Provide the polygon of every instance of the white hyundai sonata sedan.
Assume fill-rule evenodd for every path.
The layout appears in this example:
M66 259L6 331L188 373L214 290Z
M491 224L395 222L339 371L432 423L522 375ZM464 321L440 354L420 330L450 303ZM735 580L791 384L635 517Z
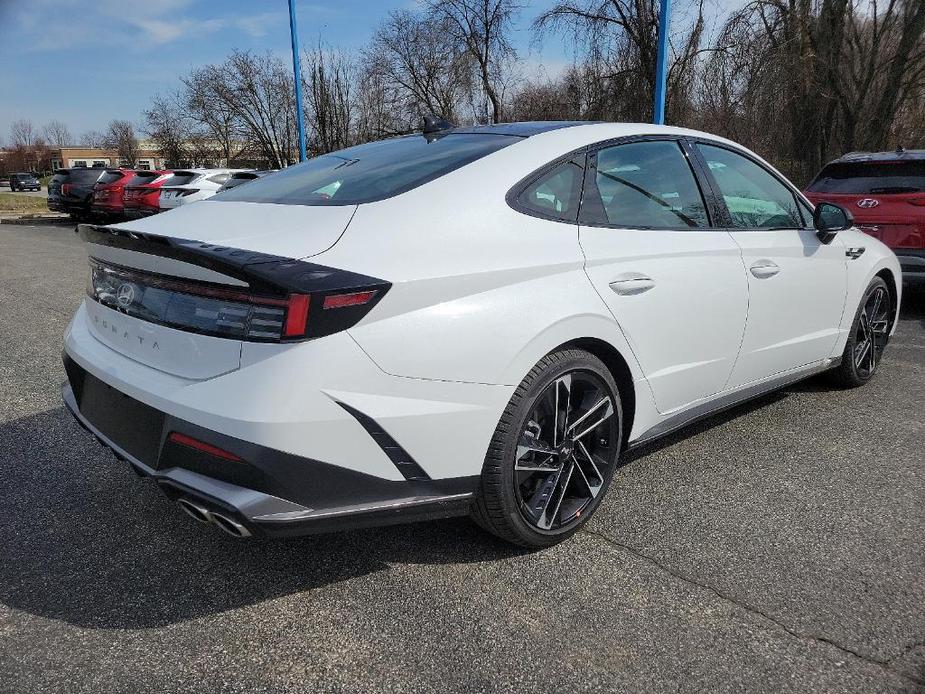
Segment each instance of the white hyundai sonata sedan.
M765 161L735 143L700 132L652 125L543 122L441 130L365 144L317 158L164 215L107 227L80 226L90 260L88 295L65 333L65 403L80 423L139 473L150 477L191 516L238 536L275 536L467 514L501 538L530 547L549 546L574 532L601 504L622 453L698 419L825 370L845 385L861 385L873 376L896 322L901 290L899 262L886 246L853 228L845 210L829 204L813 208L795 187Z

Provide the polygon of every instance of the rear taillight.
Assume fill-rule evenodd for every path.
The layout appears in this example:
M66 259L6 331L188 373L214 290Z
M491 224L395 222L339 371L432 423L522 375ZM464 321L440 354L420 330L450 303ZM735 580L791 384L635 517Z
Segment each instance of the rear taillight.
M101 262L91 257L88 295L103 305L136 318L191 332L247 341L266 342L296 341L331 334L355 325L373 306L390 285L380 282L374 288L350 287L350 291L331 289L332 273L321 273L327 285L314 292L295 291L277 296L253 293L248 290L163 276Z
M925 196L920 198L916 198L908 199L907 202L912 205L919 207L925 207Z
M72 185L74 185L70 183L63 183L61 186L61 193L66 196L70 194Z

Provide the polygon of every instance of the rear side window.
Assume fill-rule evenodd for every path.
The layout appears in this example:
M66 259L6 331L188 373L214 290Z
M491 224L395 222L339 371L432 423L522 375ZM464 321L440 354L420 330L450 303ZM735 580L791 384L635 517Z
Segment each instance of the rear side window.
M586 201L582 213L582 221L589 224L637 228L696 228L708 226L708 218L705 204L692 171L678 143L673 141L644 141L613 146L598 151L593 171L593 189L586 192Z
M812 192L842 194L891 194L912 193L925 191L925 161L886 161L882 162L861 162L835 163L826 165L806 190Z
M522 211L571 222L576 222L580 198L581 184L584 168L577 161L566 161L528 185L517 197L517 205Z
M448 173L520 140L520 138L506 135L450 133L446 135L428 138L419 134L368 143L321 156L223 193L214 200L310 205L353 205L385 199L409 190Z
M727 208L734 228L802 228L803 222L793 192L763 167L743 156L721 147L699 144L697 146L705 159L710 171L718 186Z

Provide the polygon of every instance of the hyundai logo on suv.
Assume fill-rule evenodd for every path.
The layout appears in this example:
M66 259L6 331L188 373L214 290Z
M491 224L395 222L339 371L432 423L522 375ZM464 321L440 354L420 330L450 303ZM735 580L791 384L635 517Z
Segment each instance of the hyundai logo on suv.
M875 199L869 198L865 198L860 200L856 203L858 207L867 209L869 208L873 208L879 205L879 201Z

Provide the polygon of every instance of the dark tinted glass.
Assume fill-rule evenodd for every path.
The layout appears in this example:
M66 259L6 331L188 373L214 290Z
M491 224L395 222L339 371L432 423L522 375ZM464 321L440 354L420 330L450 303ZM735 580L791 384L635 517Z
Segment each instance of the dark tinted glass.
M99 178L98 183L103 184L108 184L116 182L122 179L125 175L120 172L116 171L111 172L107 171Z
M149 174L137 173L126 183L126 187L143 186L151 182L160 175L152 172Z
M518 198L518 203L522 207L535 212L567 221L576 221L578 206L580 198L581 180L585 169L574 161L568 161L557 167L526 187Z
M718 185L735 228L802 228L803 222L793 192L763 167L743 156L721 147L697 144L707 163L709 168Z
M807 190L811 192L854 194L881 194L918 192L925 191L925 161L888 161L878 162L837 163L826 165Z
M187 185L197 178L199 174L192 172L182 172L176 172L165 181L164 186L168 188L172 186Z
M587 222L613 226L655 228L704 227L708 225L706 207L690 167L678 144L672 141L647 141L609 147L598 152L594 179L596 189L588 199L587 212L581 213Z
M404 192L450 172L518 141L517 137L486 134L451 134L429 140L420 134L369 143L323 155L218 195L215 200L311 205L352 205L384 199Z
M67 180L73 183L80 183L84 184L96 182L105 171L105 169L95 168L73 168L68 171Z

